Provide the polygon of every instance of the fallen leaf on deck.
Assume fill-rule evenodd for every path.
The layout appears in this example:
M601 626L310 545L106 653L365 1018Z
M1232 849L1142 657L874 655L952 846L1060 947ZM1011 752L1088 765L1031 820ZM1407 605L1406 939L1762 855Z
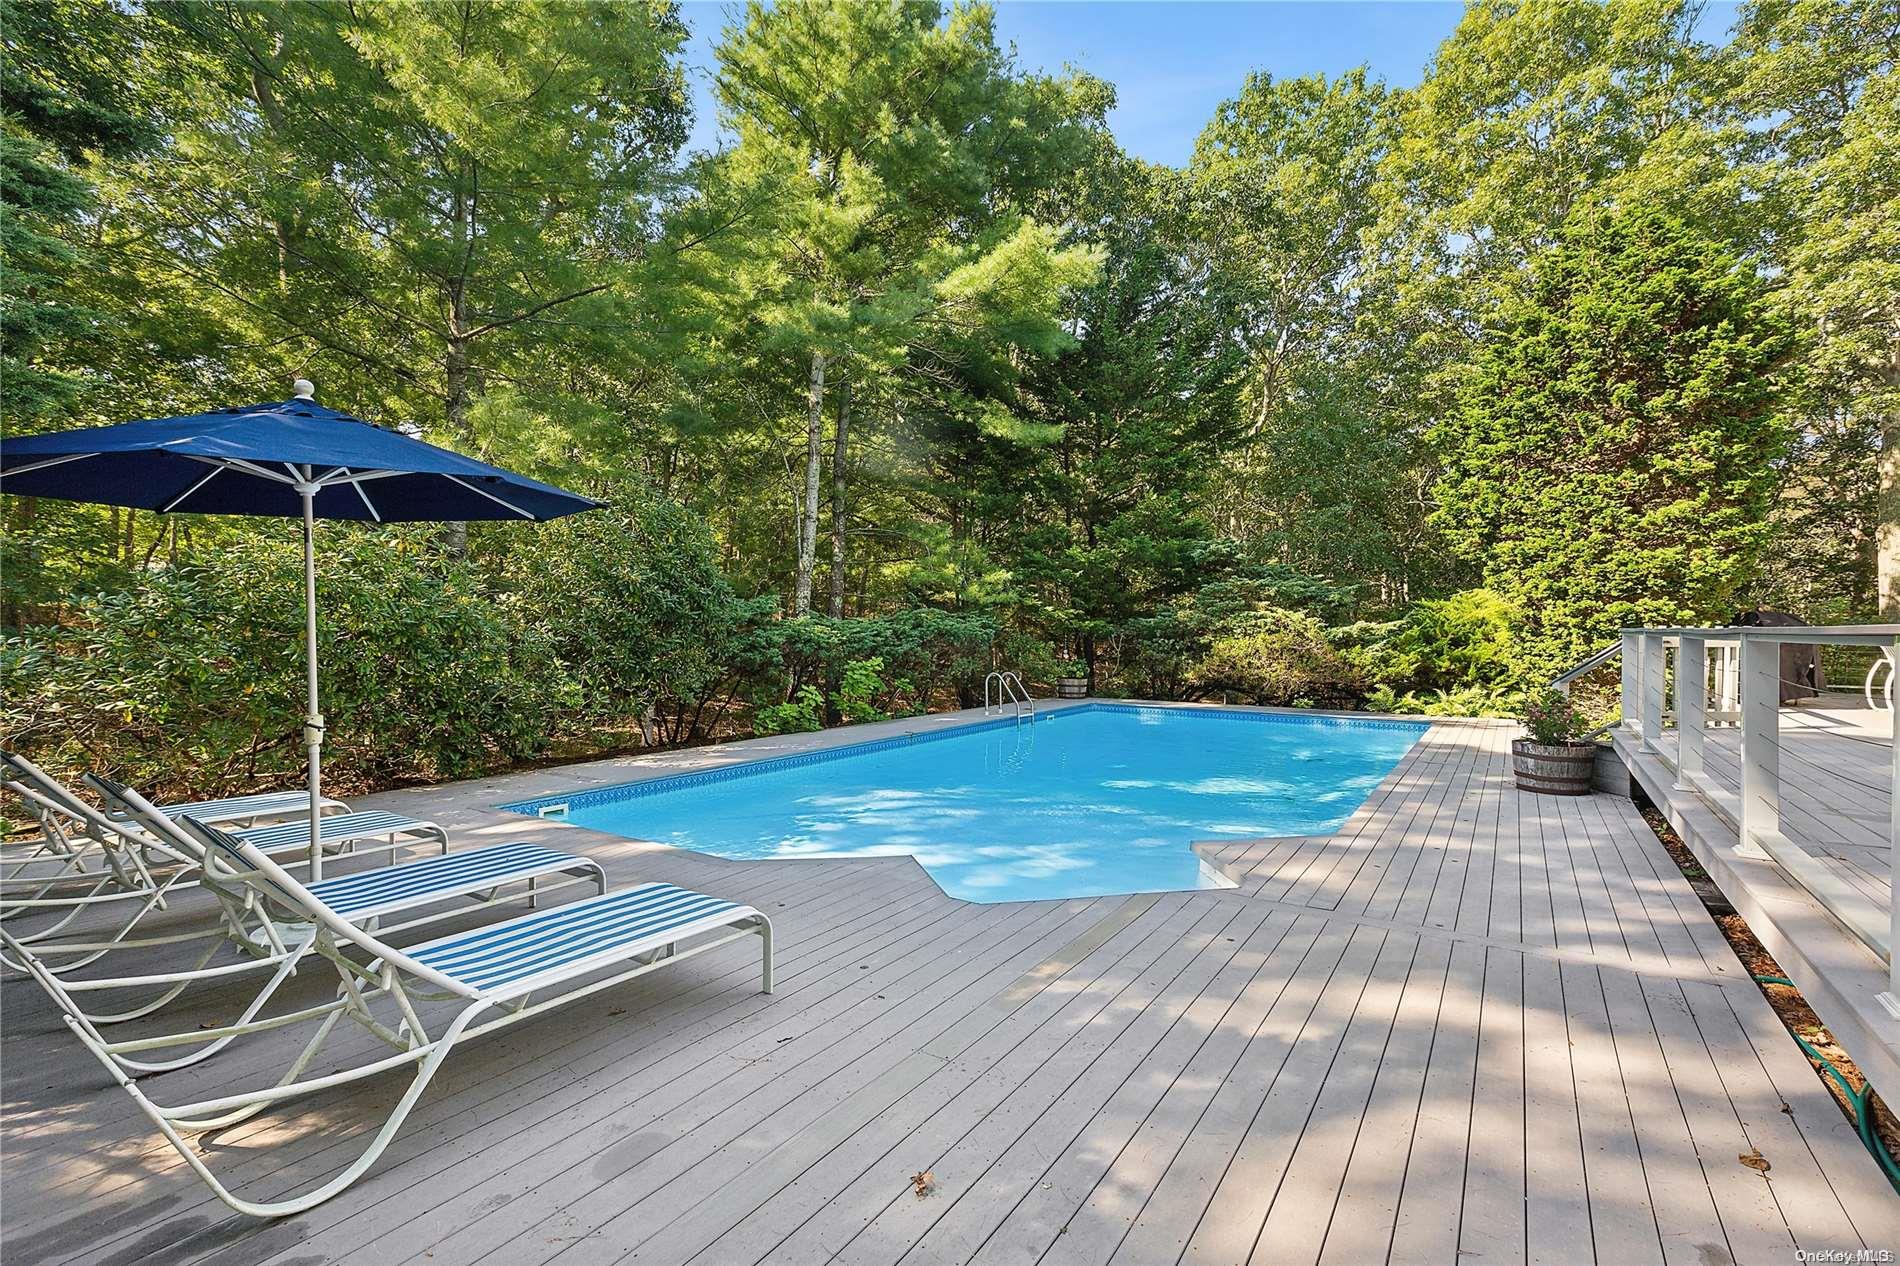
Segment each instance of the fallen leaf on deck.
M1738 1159L1741 1164L1764 1174L1770 1171L1770 1164L1757 1149L1750 1149L1752 1151L1738 1155Z
M936 1180L932 1171L924 1171L912 1175L911 1180L915 1193L920 1198L928 1197L935 1190Z

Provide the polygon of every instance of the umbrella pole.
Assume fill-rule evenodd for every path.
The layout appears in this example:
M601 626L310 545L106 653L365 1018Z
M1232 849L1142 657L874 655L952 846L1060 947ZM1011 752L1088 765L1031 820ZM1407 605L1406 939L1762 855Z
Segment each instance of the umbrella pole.
M309 877L313 882L321 878L322 861L319 828L321 813L321 752L324 724L319 708L317 626L314 550L314 498L317 488L311 483L298 488L302 499L307 707L304 729L304 740L307 756L309 795Z

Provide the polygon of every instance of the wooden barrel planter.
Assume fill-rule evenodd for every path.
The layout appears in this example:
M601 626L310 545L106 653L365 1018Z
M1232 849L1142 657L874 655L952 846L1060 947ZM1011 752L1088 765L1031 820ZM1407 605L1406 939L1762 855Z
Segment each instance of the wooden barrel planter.
M1517 787L1521 790L1554 795L1587 795L1592 791L1596 752L1595 743L1541 745L1528 739L1519 739L1512 742L1513 766Z
M1074 678L1064 677L1057 679L1057 685L1058 697L1066 699L1079 699L1087 697L1088 691L1087 678Z

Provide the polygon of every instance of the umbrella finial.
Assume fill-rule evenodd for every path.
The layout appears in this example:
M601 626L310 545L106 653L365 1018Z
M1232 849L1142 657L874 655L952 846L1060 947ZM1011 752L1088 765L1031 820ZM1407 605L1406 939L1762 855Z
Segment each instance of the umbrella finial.
M314 385L310 380L299 377L293 381L293 399L314 400Z

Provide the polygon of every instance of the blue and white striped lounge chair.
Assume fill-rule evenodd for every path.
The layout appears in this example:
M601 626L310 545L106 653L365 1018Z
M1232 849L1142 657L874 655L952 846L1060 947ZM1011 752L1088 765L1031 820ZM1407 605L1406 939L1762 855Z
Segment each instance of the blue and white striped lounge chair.
M393 853L408 845L428 842L439 843L444 854L450 849L446 831L435 822L380 810L340 813L319 818L318 822L320 848L347 852L378 851ZM233 833L269 854L307 852L310 844L310 825L307 818L239 830ZM377 841L375 848L363 850L361 846Z
M69 788L26 759L0 749L0 783L28 809L40 827L39 837L0 842L0 906L9 897L41 896L93 883L99 888L138 886L150 878L135 851L130 857L119 850L120 833L95 828L81 810L87 806ZM18 917L20 912L9 907L3 917Z
M232 842L251 869L234 877L282 915L317 926L314 950L333 965L341 977L336 1001L300 1014L319 1027L277 1085L172 1107L154 1103L86 1029L67 1017L67 1023L225 1205L250 1216L279 1217L307 1210L345 1190L366 1172L385 1150L451 1050L465 1042L750 935L762 938L762 991L771 993L772 938L768 917L755 909L663 883L642 884L399 950L345 918L253 846ZM218 1180L184 1134L230 1126L289 1099L413 1065L413 1079L358 1158L328 1181L304 1194L264 1204L239 1198ZM396 1049L394 1054L340 1072L303 1077L338 1025L346 1019ZM419 1014L418 1001L445 994L460 1006L439 1025ZM395 1008L390 1023L374 1019L371 1007L386 1002ZM345 954L347 948L368 954L367 966Z
M157 811L173 818L186 814L216 825L252 826L308 814L310 798L306 790L286 790L246 794L234 797L178 803L157 806ZM22 757L0 748L0 764L13 774L41 784L49 783L67 796L73 796L72 791ZM318 801L321 813L349 812L345 801L321 794Z
M380 810L328 814L318 819L319 845L327 851L351 853L378 852L394 853L411 845L436 843L445 854L450 847L446 831L436 822ZM82 782L105 798L115 821L129 824L155 839L175 838L180 815L154 805L122 784L93 773L82 775ZM238 829L234 833L271 855L287 854L287 866L305 865L310 846L310 827L307 815L275 824ZM193 819L216 827L217 823L192 814ZM135 801L139 808L128 808Z
M107 815L109 820L128 824L153 837L163 834L162 821L176 821L184 813L213 825L289 815L290 820L239 829L239 834L271 855L310 851L310 795L297 791L272 791L255 795L180 804L147 804L141 815L126 814L121 809ZM317 820L317 841L322 848L336 852L395 852L413 844L439 844L448 853L448 832L428 819L375 810L354 815L343 801L323 796L321 804L328 812ZM12 779L29 783L46 799L65 802L60 812L72 812L71 803L85 804L66 785L22 756L0 750L0 765ZM110 830L89 824L90 839L101 844L110 840ZM81 780L97 790L97 774L85 774ZM373 841L377 848L362 848Z
M42 829L36 839L0 842L0 919L20 919L63 907L66 916L57 925L19 934L26 941L50 937L85 911L88 897L114 901L162 886L174 886L185 877L174 873L179 859L124 832L126 817L108 812L102 821L70 787L18 754L0 748L0 783L28 807ZM308 812L308 793L286 791L161 806L155 812L173 816L186 811L211 822L257 826ZM348 812L348 805L331 797L320 797L321 812Z
M157 806L158 811L172 818L188 815L214 825L250 826L266 824L270 819L286 819L308 814L310 795L303 789L250 794L220 799L170 804ZM329 796L319 795L319 811L325 814L350 811L345 802Z
M132 946L129 933L150 911L164 907L167 892L179 885L191 865L187 857L122 822L115 822L22 757L0 755L5 787L38 815L43 835L12 855L0 872L0 921L9 925L10 945L40 945L41 960L57 972L82 967L114 949ZM88 913L105 916L91 925L88 941L77 940L65 929ZM0 953L0 963L15 970L27 970L17 956Z
M200 860L207 890L218 900L218 920L192 935L212 942L191 967L134 976L77 978L48 968L33 947L6 944L68 1015L89 1029L105 1051L129 1071L142 1074L184 1067L206 1059L239 1037L282 1024L281 1016L261 1021L256 1017L314 948L316 927L279 923L224 872L249 868L238 848L242 838L189 819L173 825L167 843ZM309 891L341 917L386 936L470 913L469 899L478 907L526 899L529 903L580 882L606 892L604 872L592 859L524 842L493 845L335 877L309 886ZM185 1032L109 1042L98 1029L153 1014L192 985L265 970L273 973L235 1019L225 1024L199 1024ZM135 988L162 992L136 1009L106 1014L86 1011L79 996ZM104 778L88 777L107 802L140 819L154 811L136 792ZM184 1045L196 1048L160 1063L134 1057L141 1053ZM239 961L211 967L211 959L228 943L244 955Z
M133 938L133 930L150 912L164 908L169 894L198 886L202 846L186 837L181 846L177 821L139 796L136 812L102 788L128 789L94 774L83 776L88 786L106 796L108 810L97 809L28 760L13 753L0 753L5 785L40 815L43 835L25 858L10 858L0 869L0 920L13 923L0 964L14 971L28 970L16 947L37 946L40 966L58 976L86 967L111 951L213 938L213 952L222 932L214 926L157 937ZM433 843L448 851L448 834L435 822L379 811L329 815L319 820L320 846L334 852L396 852L413 844ZM307 818L240 832L267 852L296 854L289 864L302 865L308 860L310 831ZM65 931L82 915L107 908L118 921L79 941Z

